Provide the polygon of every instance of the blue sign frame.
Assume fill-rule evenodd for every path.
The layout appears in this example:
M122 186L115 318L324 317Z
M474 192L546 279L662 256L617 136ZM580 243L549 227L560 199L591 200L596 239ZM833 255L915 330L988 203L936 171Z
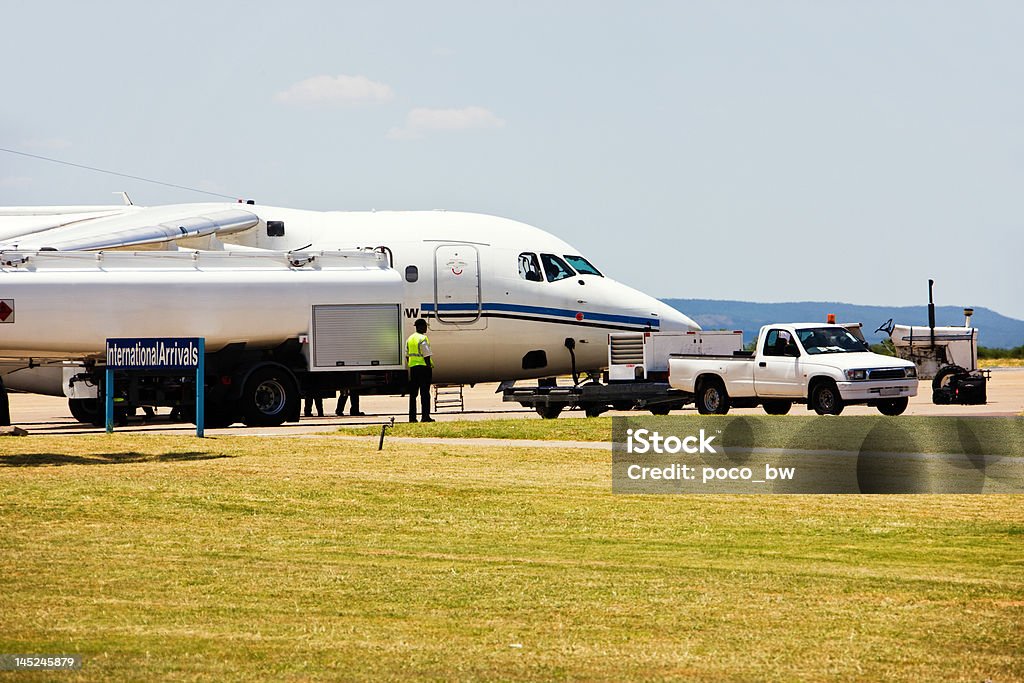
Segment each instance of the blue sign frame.
M106 433L112 433L114 426L114 371L194 370L196 374L196 437L204 437L205 392L204 388L205 366L205 337L162 338L110 338L106 339L105 410Z

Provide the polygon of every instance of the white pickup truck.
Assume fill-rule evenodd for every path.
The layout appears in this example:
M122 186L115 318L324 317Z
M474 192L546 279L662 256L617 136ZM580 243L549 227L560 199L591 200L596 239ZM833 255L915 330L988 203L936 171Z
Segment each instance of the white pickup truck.
M819 414L839 415L847 404L865 404L876 407L884 415L900 415L906 410L909 397L916 395L918 386L916 368L912 362L871 352L867 344L841 325L813 323L767 325L761 328L755 352L727 356L671 356L669 360L669 383L673 388L694 394L698 411L703 414L726 414L730 407L752 407L760 404L768 414L787 414L794 403L805 403Z

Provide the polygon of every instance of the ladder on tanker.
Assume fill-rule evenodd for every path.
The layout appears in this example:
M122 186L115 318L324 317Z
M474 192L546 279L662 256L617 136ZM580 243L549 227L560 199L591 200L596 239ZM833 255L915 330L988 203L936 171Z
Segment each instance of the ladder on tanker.
M464 412L464 408L463 385L434 385L434 412L440 412L447 409L454 409L460 412Z

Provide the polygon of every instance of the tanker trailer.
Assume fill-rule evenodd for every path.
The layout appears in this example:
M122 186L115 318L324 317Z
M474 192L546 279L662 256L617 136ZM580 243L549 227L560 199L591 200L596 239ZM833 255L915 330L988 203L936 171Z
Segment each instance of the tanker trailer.
M0 252L0 356L6 367L62 365L64 390L78 419L103 419L95 408L104 397L104 356L107 338L203 337L206 349L206 420L211 427L239 421L252 426L267 426L298 419L300 396L326 394L362 381L387 387L404 383L401 312L403 281L382 252L360 250L329 252L204 251L86 252ZM139 406L171 406L187 417L194 404L188 376L158 373L152 376L126 376L115 381L121 411ZM5 376L12 389L17 387L17 372Z

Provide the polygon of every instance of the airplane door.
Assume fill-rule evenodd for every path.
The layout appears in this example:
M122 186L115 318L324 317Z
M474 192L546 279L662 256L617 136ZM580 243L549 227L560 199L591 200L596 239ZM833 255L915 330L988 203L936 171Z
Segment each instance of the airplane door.
M456 326L460 329L484 329L486 325L486 318L482 316L482 303L479 253L475 246L463 244L444 244L435 248L435 310L438 322L447 325Z

